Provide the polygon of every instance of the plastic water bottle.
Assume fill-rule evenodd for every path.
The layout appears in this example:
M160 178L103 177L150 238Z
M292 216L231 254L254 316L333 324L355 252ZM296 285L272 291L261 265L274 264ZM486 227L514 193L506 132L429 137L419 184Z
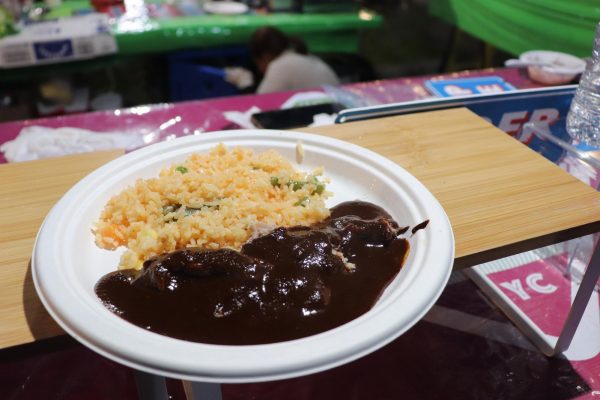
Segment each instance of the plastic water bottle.
M588 145L595 147L600 147L600 23L596 31L595 39L591 62L589 62L580 80L579 85L573 98L567 118L567 131L572 138L583 142Z

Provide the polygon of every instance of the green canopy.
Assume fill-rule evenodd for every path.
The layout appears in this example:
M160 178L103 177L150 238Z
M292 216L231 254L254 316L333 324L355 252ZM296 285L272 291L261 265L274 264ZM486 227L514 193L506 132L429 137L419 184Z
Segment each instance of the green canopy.
M247 15L225 16L209 15L150 20L144 28L137 31L120 30L118 23L113 31L116 37L120 54L131 54L147 52L166 51L188 48L198 48L220 46L232 44L246 44L254 31L259 27L267 25L275 26L288 33L302 37L307 43L311 52L341 52L356 53L358 49L358 34L361 29L379 27L382 22L382 17L372 13L365 18L356 12L353 13L307 14L293 14Z
M480 39L500 49L516 55L529 50L549 50L560 51L583 57L591 56L595 29L600 19L600 0L429 0L429 12Z
M288 33L302 37L307 43L311 52L340 52L357 53L359 30L380 27L383 22L382 16L371 12L351 10L344 12L318 13L274 13L266 15L255 13L231 16L223 15L203 15L153 19L149 18L136 20L117 20L112 29L121 55L171 51L182 49L214 47L235 44L247 44L252 33L259 27L267 25L275 26ZM68 17L78 11L91 8L89 0L68 0L53 8L46 18ZM145 3L160 3L164 0L146 0Z

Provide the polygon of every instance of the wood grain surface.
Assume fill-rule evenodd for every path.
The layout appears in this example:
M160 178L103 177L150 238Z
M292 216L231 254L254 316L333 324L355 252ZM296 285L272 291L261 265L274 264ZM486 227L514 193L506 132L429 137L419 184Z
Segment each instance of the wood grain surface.
M11 164L0 165L0 349L62 334L62 330L47 313L36 293L32 279L30 261L35 237L44 218L51 208L69 188L91 171L122 154L122 151L108 151Z
M317 133L345 140L370 149L389 158L409 171L428 187L445 209L451 221L456 241L455 269L466 267L580 236L600 230L600 194L508 135L466 109L451 109L439 111L376 119L339 125L300 129L303 131Z
M299 129L341 139L366 147L391 159L420 179L438 199L446 211L453 227L456 243L455 268L462 268L600 230L600 193L580 182L553 164L466 109L454 109L378 119L332 126ZM34 238L45 215L62 194L88 172L119 154L109 152L0 166L0 321L0 349L63 333L47 314L35 293L29 264Z

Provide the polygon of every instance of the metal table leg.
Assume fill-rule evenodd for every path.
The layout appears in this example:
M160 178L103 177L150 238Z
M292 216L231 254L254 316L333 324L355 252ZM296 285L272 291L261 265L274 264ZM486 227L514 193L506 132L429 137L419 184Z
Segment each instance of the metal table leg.
M217 383L197 382L183 381L183 384L187 399L190 400L222 400L221 385Z
M565 323L554 348L553 355L561 353L568 349L574 336L592 294L595 286L600 276L600 241L597 241L595 248L581 282Z
M595 246L585 271L575 294L565 322L560 331L558 338L544 333L511 299L496 282L489 278L489 274L509 269L538 260L538 256L525 253L480 265L464 270L463 273L471 279L513 322L522 333L529 338L542 353L548 356L554 356L566 352L575 336L578 327L594 293L594 289L600 275L600 240Z
M135 379L139 398L143 400L169 400L165 378L160 376L136 370L135 373Z
M164 377L135 370L135 377L138 395L141 400L170 400L171 398L168 393L166 381ZM186 400L222 400L221 385L216 383L181 381L185 394Z

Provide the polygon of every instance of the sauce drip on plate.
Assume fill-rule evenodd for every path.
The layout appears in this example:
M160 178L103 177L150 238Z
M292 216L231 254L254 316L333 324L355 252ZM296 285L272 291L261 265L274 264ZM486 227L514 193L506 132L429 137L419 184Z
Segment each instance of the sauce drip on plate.
M229 249L214 250L185 249L155 257L145 262L142 271L125 270L109 273L96 284L96 293L108 309L131 323L154 332L180 339L211 344L242 345L271 343L295 339L320 333L348 322L367 312L375 303L385 288L399 272L409 251L409 242L398 235L408 229L400 228L383 208L367 202L353 201L339 204L331 209L331 216L327 220L309 227L278 228L245 244L239 252Z

